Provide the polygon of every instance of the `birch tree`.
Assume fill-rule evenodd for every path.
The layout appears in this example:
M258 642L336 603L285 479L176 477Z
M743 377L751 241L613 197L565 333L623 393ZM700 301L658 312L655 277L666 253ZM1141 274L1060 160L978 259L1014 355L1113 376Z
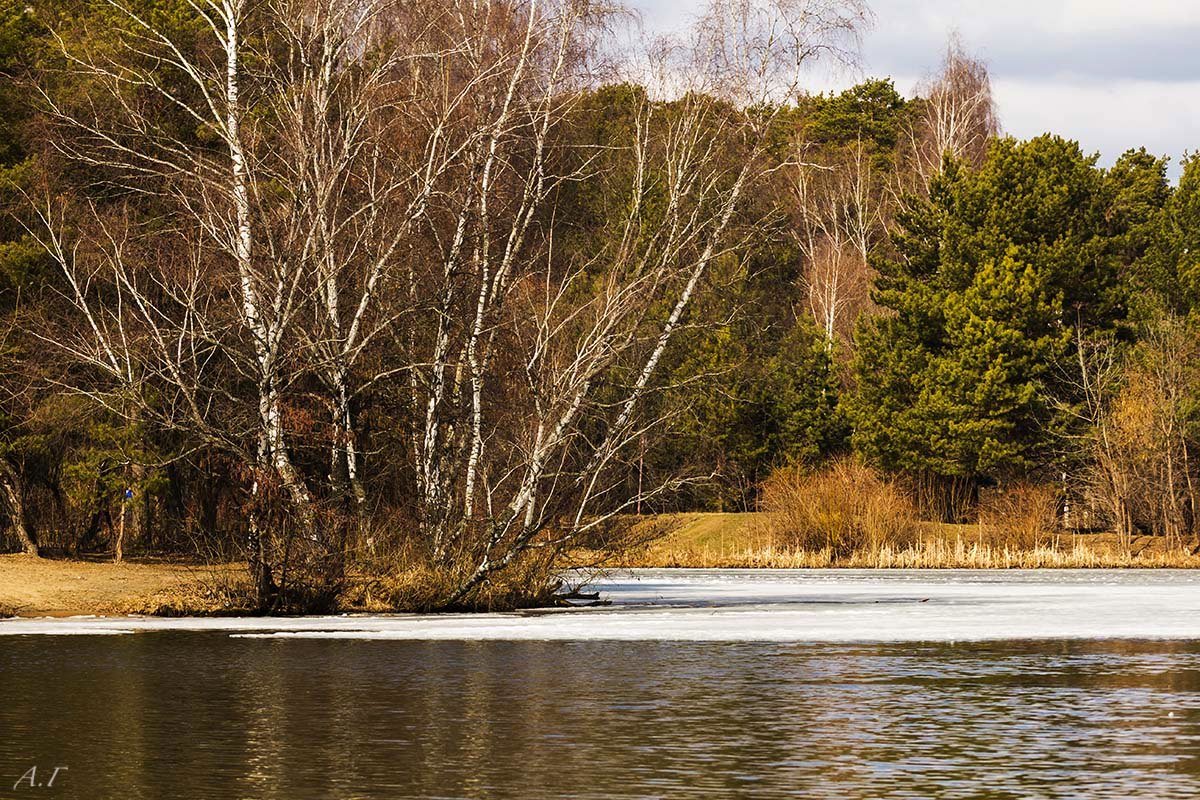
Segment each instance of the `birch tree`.
M661 387L660 367L715 261L733 258L760 221L744 217L745 201L772 170L769 133L810 61L851 55L867 12L853 0L757 0L714 4L687 43L663 50L656 66L672 93L638 100L626 139L579 147L570 128L581 99L597 88L615 9L586 0L402 3L391 0L196 0L183 20L156 17L123 0L106 0L113 26L101 46L69 29L58 33L64 68L87 78L90 98L44 91L60 155L98 178L76 195L33 198L41 222L31 231L58 265L66 314L40 336L78 366L70 386L119 419L176 435L182 451L217 450L244 467L249 516L247 552L262 599L272 602L296 552L334 565L320 580L337 592L349 543L340 522L386 505L413 523L383 533L443 578L431 604L474 603L498 572L568 546L643 498L618 495L630 447L654 424L646 398ZM586 239L569 242L557 215L564 196L585 185L619 191L620 204ZM369 431L360 410L385 404L395 431ZM405 442L403 451L375 452L370 437Z
M712 5L689 48L668 49L656 68L677 93L667 101L643 100L635 111L631 140L613 146L628 175L625 206L591 248L561 262L551 230L541 226L554 214L555 191L574 182L600 180L615 162L612 153L572 161L554 145L587 80L586 46L596 10L580 3L527 3L510 18L507 50L498 50L495 87L483 107L480 146L470 150L470 177L443 212L439 274L427 275L440 302L426 328L433 331L414 356L414 407L425 410L414 429L418 514L435 566L454 576L447 603L461 603L497 573L532 553L557 552L642 499L619 495L627 455L654 420L645 417L645 397L656 389L657 372L713 262L730 255L747 230L735 230L744 200L768 171L768 131L782 103L796 92L799 68L820 55L840 53L863 20L863 9L844 3L733 3Z
M869 260L871 252L886 230L887 213L884 196L872 166L870 155L861 139L843 151L819 158L806 152L810 148L800 145L792 170L792 193L794 200L794 235L805 261L802 286L808 311L823 332L829 347L840 341L847 342L859 315L870 307L871 274Z
M993 96L990 77L986 64L968 53L957 36L950 38L939 72L917 89L924 102L923 111L908 128L906 142L912 171L919 190L927 191L932 177L941 171L943 160L949 158L977 167L983 162L989 144L1000 132L999 116Z
M52 196L40 206L41 226L32 232L61 268L66 300L77 312L65 335L47 339L99 376L87 394L132 424L147 421L194 436L196 442L228 452L248 467L251 505L249 554L262 592L272 591L271 559L256 510L278 486L301 539L323 547L317 495L296 459L295 390L305 373L301 329L314 298L336 299L332 261L341 244L333 229L345 220L330 211L372 129L362 110L391 63L387 60L363 76L347 51L384 11L383 3L210 0L194 3L184 23L122 0L105 4L115 29L98 44L77 30L58 33L64 68L88 81L89 101L43 93L56 130L55 145L66 159L96 172L104 200L71 204ZM338 380L360 334L337 329L322 338L322 375L332 377L333 413L342 424L347 410ZM347 81L360 106L333 109ZM344 436L334 436L353 480L353 457ZM355 308L369 305L372 282L368 275ZM367 223L351 208L349 220Z

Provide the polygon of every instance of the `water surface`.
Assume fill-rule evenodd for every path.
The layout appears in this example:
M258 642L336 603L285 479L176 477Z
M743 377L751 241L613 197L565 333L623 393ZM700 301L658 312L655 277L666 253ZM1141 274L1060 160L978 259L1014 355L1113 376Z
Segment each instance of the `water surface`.
M1 624L0 659L0 797L159 798L646 798L650 797L975 798L1190 798L1200 795L1200 640L1030 636L966 641L932 635L926 640L802 641L791 626L808 614L858 630L891 617L901 626L978 623L979 608L1031 612L1054 616L1053 597L1070 607L1103 586L1130 603L1190 602L1197 588L1186 573L1093 573L1048 580L1047 575L814 575L747 578L727 573L654 573L615 580L605 591L624 606L567 613L568 619L599 620L601 634L623 614L640 633L629 640L563 638L558 615L504 616L499 624L515 627L552 624L546 639L471 639L455 617L276 621L231 630L122 623L138 633L111 636L27 635ZM724 631L744 614L749 631L745 639L650 638L661 615L694 631L706 616ZM35 764L43 777L65 765L51 789L11 788ZM789 619L787 641L762 638L763 613ZM405 623L458 632L456 638L413 639ZM62 632L114 623L76 620L63 623Z

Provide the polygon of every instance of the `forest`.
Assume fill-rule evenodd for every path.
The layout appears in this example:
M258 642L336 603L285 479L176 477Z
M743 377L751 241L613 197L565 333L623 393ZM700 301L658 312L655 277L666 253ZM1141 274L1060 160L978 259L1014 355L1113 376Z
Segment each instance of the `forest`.
M871 496L930 522L954 524L1037 507L1063 529L1188 543L1200 524L1200 353L1195 312L1200 302L1200 159L1186 158L1176 185L1164 156L1132 148L1108 167L1061 131L1022 141L1004 135L986 64L953 37L910 98L884 77L836 93L810 91L814 65L853 66L871 13L859 0L712 0L689 32L640 39L630 10L586 0L0 0L0 550L47 556L157 556L248 564L245 606L274 611L334 609L368 583L398 608L479 608L544 603L560 567L635 545L647 517L671 512L787 510L821 492L846 505ZM818 531L821 547L856 548Z

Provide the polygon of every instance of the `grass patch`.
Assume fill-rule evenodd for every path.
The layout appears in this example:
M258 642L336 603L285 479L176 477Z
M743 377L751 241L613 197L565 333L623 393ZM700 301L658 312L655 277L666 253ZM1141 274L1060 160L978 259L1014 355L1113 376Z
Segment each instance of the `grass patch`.
M670 516L666 534L622 557L619 566L657 568L759 568L798 569L802 568L955 569L1114 568L1200 568L1200 557L1191 546L1170 543L1161 537L1139 537L1129 549L1122 548L1115 534L1060 534L1057 538L1036 537L1040 541L1029 546L999 542L994 526L921 523L914 542L863 547L841 554L828 547L808 549L789 546L784 537L777 535L771 513L742 514L693 514Z

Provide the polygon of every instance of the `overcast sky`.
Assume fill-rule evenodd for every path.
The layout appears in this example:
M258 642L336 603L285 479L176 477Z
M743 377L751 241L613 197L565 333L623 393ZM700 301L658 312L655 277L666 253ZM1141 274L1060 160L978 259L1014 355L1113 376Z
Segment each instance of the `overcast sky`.
M1143 146L1174 159L1172 175L1178 174L1178 159L1186 150L1200 150L1200 0L868 0L875 15L874 27L865 37L863 73L835 79L844 87L863 75L892 77L901 93L910 94L921 78L936 68L948 34L957 30L969 50L981 56L989 66L1005 132L1024 139L1049 131L1079 140L1087 152L1100 152L1106 165L1130 147ZM664 30L681 26L702 7L704 0L640 0L647 28Z

